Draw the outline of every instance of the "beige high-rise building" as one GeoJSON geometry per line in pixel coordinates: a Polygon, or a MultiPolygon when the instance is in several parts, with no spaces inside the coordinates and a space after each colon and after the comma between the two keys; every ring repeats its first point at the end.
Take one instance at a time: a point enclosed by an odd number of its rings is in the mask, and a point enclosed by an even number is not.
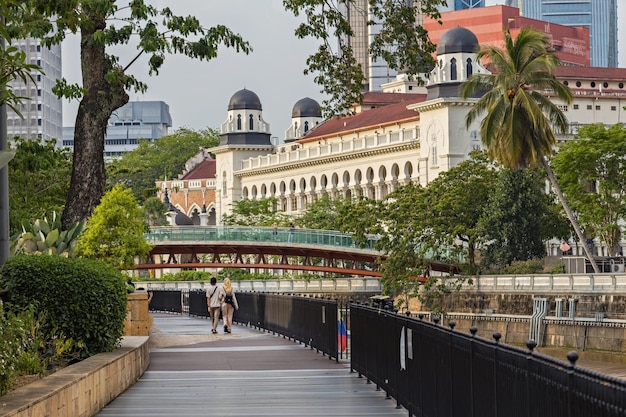
{"type": "MultiPolygon", "coordinates": [[[[375,35],[379,33],[381,28],[381,24],[367,25],[368,21],[373,19],[370,9],[368,0],[355,0],[357,1],[345,3],[343,12],[349,22],[354,33],[354,35],[346,39],[347,43],[352,47],[354,55],[358,63],[362,66],[367,83],[363,87],[363,91],[382,91],[382,85],[394,81],[399,72],[390,68],[385,60],[381,58],[374,60],[369,53],[369,49],[375,35]]],[[[416,14],[416,23],[420,25],[423,20],[419,5],[419,1],[411,0],[406,0],[415,6],[416,14]]]]}
{"type": "Polygon", "coordinates": [[[23,118],[10,109],[7,109],[7,137],[11,140],[15,135],[23,138],[44,140],[57,139],[58,144],[62,141],[63,131],[62,101],[53,94],[52,89],[56,85],[56,80],[62,78],[62,65],[61,44],[48,48],[42,45],[39,39],[27,38],[15,41],[14,45],[27,54],[27,63],[39,65],[44,73],[33,73],[36,83],[29,82],[26,86],[21,79],[10,83],[16,95],[28,98],[18,108],[22,114],[23,118]]]}

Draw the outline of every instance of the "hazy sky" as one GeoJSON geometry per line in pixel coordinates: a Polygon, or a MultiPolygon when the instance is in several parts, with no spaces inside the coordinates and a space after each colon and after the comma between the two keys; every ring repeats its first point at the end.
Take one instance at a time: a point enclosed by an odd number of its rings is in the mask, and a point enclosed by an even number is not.
{"type": "MultiPolygon", "coordinates": [[[[243,87],[253,91],[260,97],[263,108],[263,118],[270,124],[272,135],[282,140],[291,120],[291,111],[294,103],[303,97],[310,97],[321,103],[324,97],[312,76],[303,76],[307,57],[317,49],[316,41],[309,39],[297,39],[293,33],[299,22],[292,14],[285,11],[280,0],[155,0],[153,4],[170,7],[176,14],[184,15],[193,14],[206,26],[224,24],[250,42],[254,50],[250,55],[237,54],[228,49],[221,49],[217,58],[207,62],[196,61],[183,56],[167,56],[158,76],[147,76],[146,59],[140,59],[131,66],[131,72],[149,85],[145,95],[130,93],[131,100],[158,100],[169,104],[174,129],[186,127],[198,130],[207,127],[218,128],[226,120],[229,98],[243,87]]],[[[78,43],[76,36],[63,44],[63,75],[71,82],[78,82],[80,76],[78,43]]],[[[73,127],[78,104],[65,101],[64,106],[64,125],[73,127]]],[[[620,67],[626,67],[626,30],[619,30],[620,67]]],[[[626,5],[618,1],[618,28],[626,24],[626,5]]],[[[135,54],[134,46],[120,51],[121,64],[125,65],[135,54]]],[[[486,0],[487,5],[504,4],[504,0],[486,0]]]]}

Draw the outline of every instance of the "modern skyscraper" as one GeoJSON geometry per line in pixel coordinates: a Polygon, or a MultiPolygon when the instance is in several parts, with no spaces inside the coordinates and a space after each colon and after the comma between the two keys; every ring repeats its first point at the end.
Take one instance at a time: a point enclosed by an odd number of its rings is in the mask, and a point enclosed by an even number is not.
{"type": "Polygon", "coordinates": [[[617,30],[617,0],[509,0],[510,6],[519,7],[522,16],[568,26],[581,26],[589,28],[591,43],[591,65],[597,67],[618,67],[617,30]]]}
{"type": "MultiPolygon", "coordinates": [[[[363,69],[366,80],[366,84],[363,87],[363,91],[382,91],[381,85],[394,81],[397,75],[397,71],[390,68],[385,60],[381,58],[375,60],[370,56],[369,49],[375,35],[379,33],[381,28],[381,24],[368,25],[368,20],[374,20],[370,12],[369,7],[368,0],[356,0],[353,2],[347,2],[344,6],[343,12],[350,24],[354,34],[346,40],[352,48],[355,58],[363,69]]],[[[422,21],[422,17],[419,7],[416,7],[416,24],[420,25],[422,21]]],[[[415,0],[406,0],[412,2],[417,3],[415,0]]]]}
{"type": "Polygon", "coordinates": [[[459,10],[472,8],[479,7],[484,7],[484,0],[455,0],[455,10],[459,10]]]}
{"type": "Polygon", "coordinates": [[[450,11],[463,10],[480,7],[485,7],[485,0],[447,0],[447,6],[439,6],[439,10],[443,12],[446,11],[450,11]]]}
{"type": "Polygon", "coordinates": [[[7,136],[9,140],[16,136],[24,138],[45,140],[54,139],[61,141],[63,132],[62,101],[51,92],[58,79],[62,78],[61,44],[48,48],[43,46],[38,39],[28,38],[15,41],[14,45],[26,53],[28,63],[40,65],[44,73],[33,74],[37,84],[29,83],[25,85],[21,79],[10,83],[16,95],[29,98],[22,103],[18,108],[22,114],[23,118],[11,110],[7,109],[7,136]]]}
{"type": "MultiPolygon", "coordinates": [[[[133,101],[126,104],[115,111],[109,120],[105,139],[104,158],[108,160],[118,157],[137,148],[140,140],[154,141],[168,134],[168,128],[172,126],[172,119],[169,111],[169,107],[164,101],[133,101]]],[[[63,132],[63,138],[62,147],[74,147],[74,127],[64,127],[63,132]]]]}

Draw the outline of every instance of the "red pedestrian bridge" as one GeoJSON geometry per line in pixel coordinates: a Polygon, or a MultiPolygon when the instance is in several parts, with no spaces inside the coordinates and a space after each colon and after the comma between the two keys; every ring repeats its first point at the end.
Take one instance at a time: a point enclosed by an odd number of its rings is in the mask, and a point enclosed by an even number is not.
{"type": "MultiPolygon", "coordinates": [[[[358,246],[351,235],[335,231],[270,227],[184,226],[175,227],[155,227],[145,236],[153,248],[145,263],[136,265],[136,269],[205,269],[242,268],[255,272],[264,272],[270,270],[294,270],[377,277],[381,277],[380,265],[386,256],[374,247],[379,237],[371,236],[363,247],[358,246]]],[[[431,270],[458,273],[455,266],[431,261],[431,270]]]]}

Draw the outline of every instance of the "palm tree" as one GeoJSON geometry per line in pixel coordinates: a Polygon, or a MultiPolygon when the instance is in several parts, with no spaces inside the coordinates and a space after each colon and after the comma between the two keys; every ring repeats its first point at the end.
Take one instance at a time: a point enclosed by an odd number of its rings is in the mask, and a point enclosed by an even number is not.
{"type": "MultiPolygon", "coordinates": [[[[508,29],[504,31],[505,49],[489,45],[482,45],[477,54],[478,59],[486,59],[493,68],[493,74],[475,73],[462,84],[460,91],[461,97],[466,98],[481,96],[466,116],[466,124],[468,129],[472,122],[485,115],[480,124],[481,137],[489,155],[506,167],[513,169],[521,169],[542,164],[555,191],[580,241],[584,243],[585,239],[573,213],[570,209],[547,159],[554,151],[556,143],[555,128],[559,133],[567,131],[568,122],[562,111],[544,94],[547,92],[568,104],[572,101],[571,91],[554,76],[553,69],[561,63],[553,53],[550,42],[546,35],[532,28],[522,28],[514,41],[508,29]]],[[[599,272],[596,262],[587,245],[582,245],[595,273],[599,272]]]]}

